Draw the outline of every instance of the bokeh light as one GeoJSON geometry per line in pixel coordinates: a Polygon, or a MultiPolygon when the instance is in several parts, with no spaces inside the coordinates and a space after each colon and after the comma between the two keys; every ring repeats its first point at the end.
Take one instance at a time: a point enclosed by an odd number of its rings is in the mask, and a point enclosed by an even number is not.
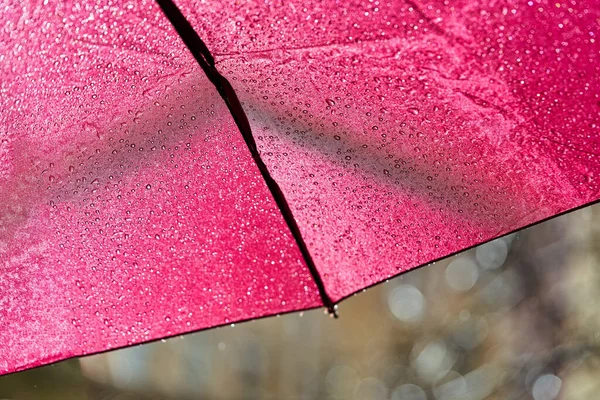
{"type": "Polygon", "coordinates": [[[594,305],[600,301],[600,206],[596,205],[549,221],[405,274],[363,292],[341,303],[339,320],[331,319],[320,310],[291,314],[244,323],[69,361],[0,378],[0,398],[23,399],[155,400],[188,399],[235,400],[246,399],[359,400],[504,400],[508,399],[559,400],[591,400],[600,392],[600,309],[594,305]]]}

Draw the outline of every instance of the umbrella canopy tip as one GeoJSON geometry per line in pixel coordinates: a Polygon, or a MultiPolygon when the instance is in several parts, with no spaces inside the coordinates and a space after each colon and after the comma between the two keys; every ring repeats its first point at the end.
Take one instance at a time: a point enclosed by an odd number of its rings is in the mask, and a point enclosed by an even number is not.
{"type": "Polygon", "coordinates": [[[329,306],[325,309],[325,313],[329,315],[330,317],[335,319],[339,318],[338,306],[337,304],[335,305],[329,306]]]}

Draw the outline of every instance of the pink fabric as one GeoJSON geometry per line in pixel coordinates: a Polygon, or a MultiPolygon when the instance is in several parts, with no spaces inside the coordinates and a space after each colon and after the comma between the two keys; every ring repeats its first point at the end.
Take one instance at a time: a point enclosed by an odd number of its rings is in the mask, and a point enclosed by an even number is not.
{"type": "MultiPolygon", "coordinates": [[[[600,8],[593,0],[573,3],[482,1],[381,2],[292,0],[277,2],[179,1],[179,5],[215,55],[218,69],[232,82],[245,106],[264,160],[285,193],[330,296],[336,300],[396,274],[556,214],[600,199],[600,68],[597,20],[600,8]]],[[[259,316],[318,306],[322,302],[301,255],[224,105],[154,2],[99,2],[4,2],[0,16],[0,349],[0,374],[64,359],[259,316]]]]}
{"type": "Polygon", "coordinates": [[[600,7],[595,0],[573,3],[508,1],[321,1],[292,0],[268,2],[246,1],[224,10],[220,1],[179,1],[184,12],[202,37],[210,44],[219,69],[228,75],[245,106],[265,161],[286,195],[331,297],[336,301],[391,276],[567,210],[597,200],[600,196],[600,51],[598,23],[600,7]]]}
{"type": "Polygon", "coordinates": [[[251,158],[225,106],[154,3],[136,4],[131,8],[124,3],[105,10],[92,4],[80,9],[73,4],[12,6],[3,12],[2,69],[0,211],[0,374],[68,358],[251,318],[321,305],[319,294],[293,238],[251,158]]]}

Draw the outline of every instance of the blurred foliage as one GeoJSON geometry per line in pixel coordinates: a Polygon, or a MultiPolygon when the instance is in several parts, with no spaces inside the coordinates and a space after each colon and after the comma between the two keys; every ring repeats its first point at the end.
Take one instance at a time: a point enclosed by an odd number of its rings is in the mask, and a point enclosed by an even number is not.
{"type": "Polygon", "coordinates": [[[65,362],[0,378],[0,398],[19,399],[120,399],[204,399],[227,400],[259,399],[456,400],[553,399],[586,400],[597,398],[600,388],[600,289],[600,204],[549,221],[391,280],[343,302],[340,306],[340,320],[331,320],[319,310],[270,318],[65,362]]]}

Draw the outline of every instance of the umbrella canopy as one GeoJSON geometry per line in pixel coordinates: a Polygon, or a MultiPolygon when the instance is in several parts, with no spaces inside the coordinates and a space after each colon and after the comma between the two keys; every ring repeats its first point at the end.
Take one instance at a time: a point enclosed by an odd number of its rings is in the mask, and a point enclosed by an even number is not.
{"type": "Polygon", "coordinates": [[[187,22],[171,2],[101,2],[5,2],[0,20],[0,316],[0,374],[65,359],[237,321],[331,304],[384,279],[600,198],[599,47],[596,37],[600,10],[593,3],[439,2],[288,1],[284,2],[177,2],[187,22]],[[209,58],[196,33],[213,53],[209,58]]]}

